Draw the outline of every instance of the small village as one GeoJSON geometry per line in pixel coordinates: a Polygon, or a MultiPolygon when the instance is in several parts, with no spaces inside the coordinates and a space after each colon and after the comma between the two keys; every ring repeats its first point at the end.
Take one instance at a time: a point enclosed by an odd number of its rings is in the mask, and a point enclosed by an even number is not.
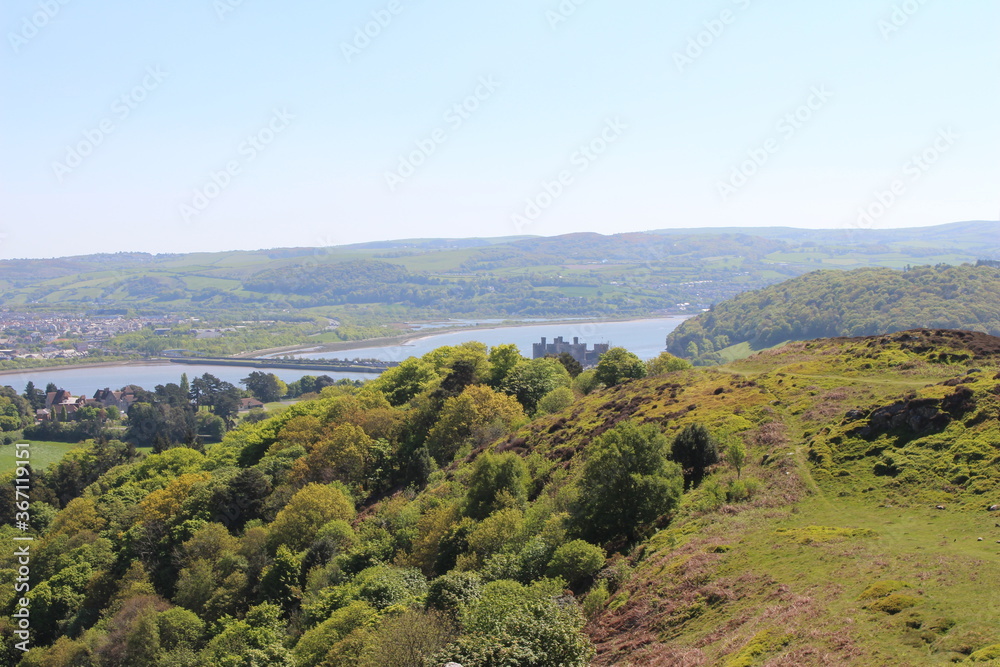
{"type": "Polygon", "coordinates": [[[27,359],[72,359],[86,356],[92,351],[108,353],[107,344],[114,336],[141,331],[145,327],[168,328],[177,322],[176,318],[159,317],[87,316],[60,314],[34,315],[0,310],[0,360],[27,359]]]}
{"type": "MultiPolygon", "coordinates": [[[[106,410],[113,407],[121,414],[127,414],[130,407],[140,400],[139,392],[145,391],[136,385],[129,385],[118,391],[107,388],[97,390],[91,398],[84,396],[73,396],[69,391],[62,389],[46,392],[45,407],[35,410],[36,423],[47,421],[68,421],[80,408],[89,407],[106,410]]],[[[239,411],[244,412],[257,408],[264,408],[264,403],[252,396],[239,399],[239,411]]]]}

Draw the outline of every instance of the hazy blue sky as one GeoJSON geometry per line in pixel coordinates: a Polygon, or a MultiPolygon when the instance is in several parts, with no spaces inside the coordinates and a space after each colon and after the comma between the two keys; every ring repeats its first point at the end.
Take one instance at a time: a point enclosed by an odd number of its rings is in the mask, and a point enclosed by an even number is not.
{"type": "Polygon", "coordinates": [[[36,257],[123,250],[174,251],[325,245],[417,236],[494,236],[706,226],[899,227],[998,217],[1000,5],[996,0],[847,0],[819,3],[784,0],[724,0],[689,2],[583,0],[413,1],[115,0],[6,0],[0,10],[5,44],[0,49],[1,257],[36,257]]]}

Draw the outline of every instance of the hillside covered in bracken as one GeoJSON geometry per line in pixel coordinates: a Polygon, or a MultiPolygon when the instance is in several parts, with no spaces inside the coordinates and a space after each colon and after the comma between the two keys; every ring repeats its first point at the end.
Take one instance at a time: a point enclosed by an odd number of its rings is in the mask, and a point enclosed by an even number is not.
{"type": "MultiPolygon", "coordinates": [[[[513,346],[459,345],[408,360],[361,387],[336,385],[261,422],[244,424],[207,448],[170,447],[145,455],[117,441],[91,442],[45,470],[33,470],[31,534],[34,538],[29,598],[34,648],[24,655],[14,649],[18,602],[10,585],[0,589],[5,664],[29,666],[445,665],[713,665],[742,666],[983,664],[1000,656],[1000,339],[978,332],[921,329],[876,336],[799,341],[724,366],[698,368],[667,354],[644,365],[624,352],[608,355],[590,372],[554,359],[525,360],[513,346]]],[[[0,558],[5,581],[17,575],[17,558],[7,551],[0,558]]],[[[12,538],[14,516],[6,516],[0,531],[12,538]]]]}

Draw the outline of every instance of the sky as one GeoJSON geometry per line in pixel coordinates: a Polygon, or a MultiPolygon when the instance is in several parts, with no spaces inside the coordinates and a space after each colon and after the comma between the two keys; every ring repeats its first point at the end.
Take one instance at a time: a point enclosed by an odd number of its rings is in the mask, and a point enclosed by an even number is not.
{"type": "Polygon", "coordinates": [[[996,220],[1000,210],[998,191],[1000,6],[995,0],[844,0],[831,4],[783,0],[717,0],[693,2],[582,0],[506,0],[499,2],[384,0],[266,2],[262,0],[165,0],[155,1],[5,0],[0,9],[0,258],[47,257],[121,251],[171,252],[335,245],[397,238],[550,235],[584,231],[611,233],[678,227],[782,225],[807,228],[910,227],[969,220],[996,220]]]}

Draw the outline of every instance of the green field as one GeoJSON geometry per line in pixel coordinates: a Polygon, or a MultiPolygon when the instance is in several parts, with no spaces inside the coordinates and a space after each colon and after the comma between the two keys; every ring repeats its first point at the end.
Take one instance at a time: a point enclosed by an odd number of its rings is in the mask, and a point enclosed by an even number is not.
{"type": "MultiPolygon", "coordinates": [[[[33,469],[40,470],[59,460],[70,450],[82,445],[55,442],[20,440],[18,442],[27,442],[31,445],[29,449],[30,455],[29,459],[33,469]]],[[[0,472],[6,472],[14,469],[16,465],[15,452],[15,444],[0,446],[0,472]]]]}

